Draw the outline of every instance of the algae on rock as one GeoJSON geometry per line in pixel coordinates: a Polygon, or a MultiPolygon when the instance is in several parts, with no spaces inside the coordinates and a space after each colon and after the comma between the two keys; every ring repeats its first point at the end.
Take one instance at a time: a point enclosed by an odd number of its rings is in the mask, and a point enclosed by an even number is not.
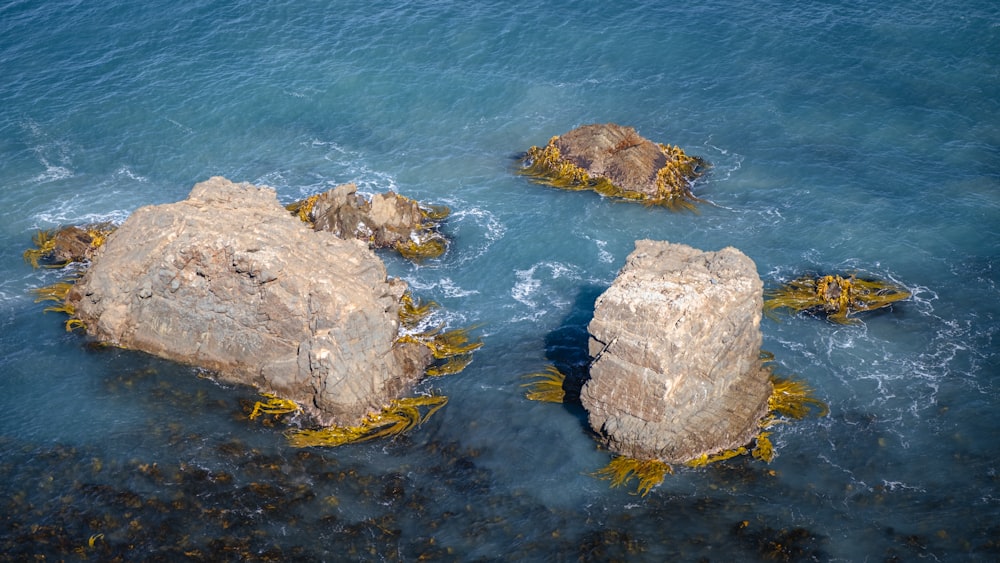
{"type": "Polygon", "coordinates": [[[582,126],[563,135],[552,137],[544,147],[531,146],[521,159],[523,164],[520,173],[532,178],[535,182],[569,190],[593,190],[603,195],[667,207],[673,210],[697,210],[694,204],[703,201],[693,194],[690,186],[710,167],[704,159],[688,155],[679,147],[652,142],[642,137],[632,128],[609,123],[582,126]]]}

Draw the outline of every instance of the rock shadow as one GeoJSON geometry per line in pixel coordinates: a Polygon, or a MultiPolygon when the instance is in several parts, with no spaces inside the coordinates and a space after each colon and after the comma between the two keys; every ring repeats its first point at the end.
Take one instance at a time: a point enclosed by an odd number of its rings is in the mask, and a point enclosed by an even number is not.
{"type": "Polygon", "coordinates": [[[588,351],[589,332],[587,328],[594,315],[595,301],[608,287],[586,285],[579,290],[568,315],[563,319],[558,328],[548,333],[545,338],[546,359],[566,376],[563,386],[565,397],[563,404],[586,422],[586,412],[580,403],[580,391],[589,378],[590,357],[588,351]]]}

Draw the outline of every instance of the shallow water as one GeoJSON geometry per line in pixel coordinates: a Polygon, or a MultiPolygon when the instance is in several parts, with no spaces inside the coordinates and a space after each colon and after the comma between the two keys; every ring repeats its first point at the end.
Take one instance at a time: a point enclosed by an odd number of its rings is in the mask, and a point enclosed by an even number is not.
{"type": "Polygon", "coordinates": [[[798,6],[724,1],[701,7],[642,2],[624,10],[599,1],[552,9],[538,3],[340,2],[336,7],[302,2],[93,3],[20,1],[0,5],[0,266],[0,454],[1,550],[11,560],[35,554],[56,557],[343,560],[488,559],[547,560],[755,560],[998,559],[997,435],[1000,219],[1000,81],[1000,9],[990,2],[920,2],[879,8],[844,2],[798,6]],[[60,272],[31,269],[20,257],[37,228],[123,218],[140,206],[184,199],[193,184],[214,175],[273,186],[284,203],[349,181],[368,194],[388,190],[454,210],[444,229],[454,242],[445,257],[416,266],[384,253],[390,273],[406,280],[420,297],[442,303],[441,319],[453,327],[475,325],[485,344],[462,374],[425,382],[419,390],[448,394],[451,402],[418,430],[392,441],[326,450],[291,450],[277,428],[246,420],[240,401],[254,401],[251,390],[223,387],[188,368],[127,351],[90,348],[29,292],[59,279],[60,272]],[[772,436],[778,454],[770,465],[742,457],[702,469],[681,469],[643,498],[590,476],[611,458],[590,438],[580,409],[526,401],[521,377],[550,363],[579,368],[592,306],[639,238],[670,240],[712,251],[733,244],[753,259],[768,288],[807,272],[861,272],[897,280],[915,297],[848,327],[809,317],[763,320],[764,348],[774,353],[780,374],[804,378],[830,406],[830,416],[778,427],[772,436]],[[712,203],[686,215],[533,185],[516,174],[516,154],[581,124],[610,121],[631,125],[647,138],[678,145],[714,164],[695,192],[712,203]]]}

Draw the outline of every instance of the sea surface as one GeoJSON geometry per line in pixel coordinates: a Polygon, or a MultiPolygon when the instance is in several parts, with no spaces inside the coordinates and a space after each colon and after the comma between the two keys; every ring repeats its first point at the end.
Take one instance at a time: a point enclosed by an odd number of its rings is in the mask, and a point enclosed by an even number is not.
{"type": "Polygon", "coordinates": [[[674,2],[234,1],[7,1],[0,2],[0,538],[0,559],[92,560],[647,561],[995,561],[1000,559],[1000,289],[1000,3],[982,0],[887,2],[674,2]],[[183,200],[194,184],[215,175],[275,188],[283,204],[352,181],[367,195],[389,190],[453,210],[442,229],[453,242],[445,256],[417,265],[380,251],[391,275],[408,281],[416,296],[442,304],[435,320],[453,328],[468,327],[485,343],[462,373],[423,382],[416,392],[445,394],[450,403],[420,427],[396,439],[331,449],[293,449],[277,425],[248,420],[244,408],[258,398],[254,390],[222,385],[196,370],[129,351],[93,347],[30,292],[60,279],[64,272],[32,268],[21,257],[37,230],[107,220],[119,222],[140,206],[183,200]],[[769,464],[744,456],[698,469],[679,467],[646,496],[593,477],[613,457],[592,438],[580,407],[526,401],[524,376],[553,364],[570,370],[585,367],[586,328],[597,296],[609,286],[638,238],[684,243],[708,251],[733,245],[753,259],[767,289],[807,273],[856,273],[896,281],[913,297],[846,327],[809,315],[763,320],[764,349],[774,354],[777,374],[806,381],[831,412],[774,428],[775,459],[769,464]],[[519,154],[579,125],[606,122],[633,126],[646,138],[679,146],[714,165],[693,191],[706,202],[691,214],[538,186],[517,174],[519,154]]]}

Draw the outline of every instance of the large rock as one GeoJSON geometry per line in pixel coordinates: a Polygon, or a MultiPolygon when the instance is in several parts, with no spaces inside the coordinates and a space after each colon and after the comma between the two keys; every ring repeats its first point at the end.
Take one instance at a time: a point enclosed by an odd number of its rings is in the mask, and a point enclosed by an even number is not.
{"type": "Polygon", "coordinates": [[[732,247],[716,252],[704,252],[685,245],[640,239],[612,286],[597,299],[593,320],[589,326],[590,378],[581,391],[581,400],[588,413],[591,426],[604,437],[612,450],[630,457],[680,462],[748,444],[759,430],[758,423],[766,413],[771,386],[767,372],[760,367],[762,284],[753,261],[732,247]]]}
{"type": "Polygon", "coordinates": [[[615,196],[680,209],[693,209],[693,203],[700,201],[691,191],[691,183],[708,169],[708,163],[701,158],[690,156],[678,147],[656,143],[639,135],[634,128],[611,123],[584,125],[559,136],[552,137],[545,147],[532,146],[526,153],[523,160],[527,166],[521,171],[542,183],[569,189],[592,189],[608,196],[615,196]]]}
{"type": "Polygon", "coordinates": [[[402,281],[388,279],[384,265],[363,242],[312,230],[279,205],[274,191],[216,177],[196,185],[184,202],[139,208],[107,239],[68,298],[90,334],[102,341],[213,370],[223,379],[248,384],[296,401],[322,424],[351,425],[405,392],[431,361],[427,347],[417,344],[397,342],[399,300],[406,287],[402,281]]]}

